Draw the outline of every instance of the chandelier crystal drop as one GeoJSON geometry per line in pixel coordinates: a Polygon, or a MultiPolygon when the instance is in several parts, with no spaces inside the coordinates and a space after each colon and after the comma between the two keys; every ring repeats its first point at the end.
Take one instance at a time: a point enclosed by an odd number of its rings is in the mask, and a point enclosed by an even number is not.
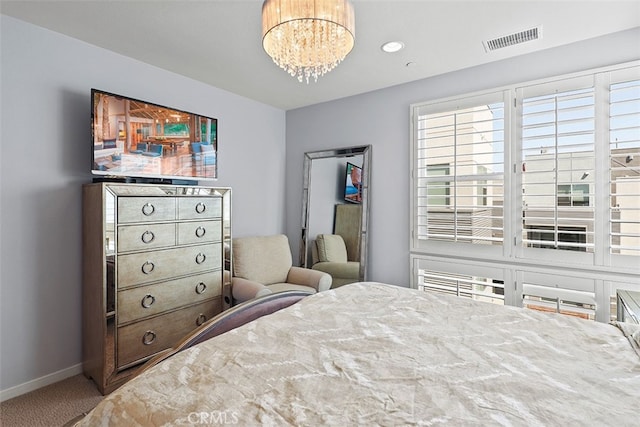
{"type": "Polygon", "coordinates": [[[323,75],[335,68],[354,47],[355,19],[353,7],[349,0],[267,0],[263,2],[262,17],[263,48],[276,64],[301,82],[305,79],[308,84],[311,77],[317,82],[318,77],[323,75]]]}

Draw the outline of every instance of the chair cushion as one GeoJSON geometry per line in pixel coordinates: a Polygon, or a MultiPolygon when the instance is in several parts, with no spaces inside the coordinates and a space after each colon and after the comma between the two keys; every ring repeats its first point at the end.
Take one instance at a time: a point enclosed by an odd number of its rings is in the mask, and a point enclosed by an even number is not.
{"type": "Polygon", "coordinates": [[[269,284],[286,282],[287,277],[292,264],[292,257],[288,239],[285,235],[275,235],[271,236],[242,237],[233,239],[233,264],[234,276],[243,278],[268,285],[269,284]]]}
{"type": "Polygon", "coordinates": [[[359,273],[360,262],[345,262],[341,263],[331,262],[320,262],[313,265],[312,269],[325,272],[331,275],[333,280],[340,279],[350,279],[355,280],[359,279],[359,273]]]}
{"type": "Polygon", "coordinates": [[[316,239],[316,243],[318,254],[318,258],[319,262],[347,262],[347,253],[346,246],[343,239],[340,235],[326,234],[319,234],[316,239]]]}

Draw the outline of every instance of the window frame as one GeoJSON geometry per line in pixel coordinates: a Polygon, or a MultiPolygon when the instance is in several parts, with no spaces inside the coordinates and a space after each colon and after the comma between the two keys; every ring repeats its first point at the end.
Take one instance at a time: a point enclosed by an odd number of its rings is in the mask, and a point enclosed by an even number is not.
{"type": "Polygon", "coordinates": [[[559,207],[586,207],[590,206],[590,188],[589,184],[580,184],[573,183],[569,184],[557,184],[557,198],[556,205],[559,207]],[[587,191],[575,191],[579,187],[586,187],[587,191]]]}
{"type": "MultiPolygon", "coordinates": [[[[511,246],[504,239],[502,245],[476,245],[472,244],[446,241],[427,241],[419,239],[417,231],[418,225],[416,219],[418,215],[418,178],[417,174],[418,166],[418,131],[417,121],[419,116],[439,112],[459,110],[502,102],[504,106],[504,139],[507,140],[511,130],[508,124],[511,120],[511,111],[509,107],[512,97],[512,91],[508,89],[495,89],[488,91],[479,92],[460,97],[452,97],[441,100],[416,104],[411,104],[411,148],[410,152],[411,172],[411,194],[410,201],[411,223],[411,249],[423,253],[437,252],[437,253],[454,255],[460,252],[460,244],[464,245],[465,250],[477,256],[484,256],[496,259],[502,259],[510,254],[511,246]],[[422,110],[420,114],[416,112],[422,110]]],[[[507,166],[510,162],[510,150],[506,141],[504,145],[503,174],[503,186],[508,189],[507,181],[512,174],[507,173],[507,166]]],[[[505,229],[510,229],[511,225],[507,223],[505,211],[510,208],[506,204],[507,196],[503,194],[505,201],[502,207],[503,211],[503,235],[507,235],[505,229]]]]}
{"type": "MultiPolygon", "coordinates": [[[[515,183],[510,192],[516,200],[517,205],[523,207],[525,203],[524,189],[525,163],[522,159],[524,134],[523,111],[525,99],[550,96],[555,93],[572,92],[593,89],[594,105],[594,158],[594,179],[598,179],[601,173],[598,169],[597,158],[602,148],[597,142],[600,137],[598,130],[603,126],[603,116],[598,106],[602,101],[598,94],[598,89],[596,79],[596,73],[590,72],[576,75],[563,76],[517,85],[514,89],[515,94],[514,111],[517,123],[514,127],[514,139],[510,142],[514,147],[519,168],[515,168],[514,179],[515,183]]],[[[560,241],[555,250],[545,247],[527,246],[523,240],[527,231],[523,209],[519,209],[518,214],[511,211],[517,224],[514,253],[516,258],[529,262],[544,262],[554,264],[560,259],[565,263],[581,266],[596,266],[596,253],[599,249],[596,227],[598,202],[596,198],[593,209],[593,222],[594,246],[592,252],[588,252],[564,250],[565,246],[560,241]]],[[[566,225],[559,223],[562,218],[558,212],[562,211],[575,211],[574,207],[567,207],[559,206],[557,202],[557,187],[555,187],[555,197],[553,222],[559,229],[566,225]]],[[[560,153],[556,152],[552,160],[558,164],[560,157],[560,153]]],[[[554,187],[559,184],[554,179],[554,187]]]]}
{"type": "MultiPolygon", "coordinates": [[[[608,89],[613,84],[639,78],[638,74],[640,74],[633,66],[640,67],[640,61],[636,61],[626,67],[620,67],[601,77],[600,84],[608,89]]],[[[610,248],[611,242],[609,238],[602,244],[606,246],[607,250],[603,255],[604,257],[603,262],[607,265],[623,270],[627,269],[629,265],[637,265],[640,271],[640,256],[620,254],[612,254],[610,248]]],[[[614,209],[611,205],[609,197],[611,193],[611,189],[608,185],[609,179],[606,179],[607,183],[602,184],[607,195],[607,199],[603,202],[607,223],[608,237],[612,236],[612,230],[611,217],[614,209]]],[[[606,111],[602,113],[607,119],[606,133],[603,137],[606,142],[606,159],[602,159],[603,164],[605,161],[608,168],[610,166],[611,144],[610,140],[609,113],[610,100],[607,99],[606,111]]],[[[610,179],[610,174],[606,177],[610,179]]]]}
{"type": "MultiPolygon", "coordinates": [[[[610,195],[614,192],[610,186],[611,158],[609,119],[609,92],[612,83],[640,79],[640,60],[627,63],[501,87],[483,91],[413,104],[410,107],[410,184],[410,266],[411,287],[418,288],[418,264],[427,262],[431,270],[441,269],[452,274],[472,274],[477,268],[503,272],[489,277],[504,278],[504,305],[523,306],[523,284],[531,281],[524,278],[537,277],[549,277],[534,285],[557,288],[559,293],[564,289],[593,293],[596,304],[596,321],[610,321],[609,304],[612,292],[619,288],[640,290],[640,256],[611,253],[612,210],[610,195]],[[416,124],[418,107],[423,115],[449,111],[457,106],[461,108],[476,105],[478,100],[501,92],[505,103],[504,120],[504,194],[503,217],[504,241],[501,247],[454,242],[419,240],[416,234],[417,226],[417,128],[416,124]],[[521,88],[545,85],[559,89],[575,87],[575,82],[593,80],[595,95],[595,155],[594,176],[587,193],[583,197],[588,198],[588,206],[594,208],[594,253],[522,247],[522,236],[524,228],[522,210],[522,173],[525,164],[521,159],[522,141],[521,88]],[[551,280],[553,276],[565,278],[567,285],[551,280]]],[[[561,209],[583,209],[587,207],[572,204],[561,209]]],[[[572,187],[569,197],[573,200],[575,191],[572,187]]]]}

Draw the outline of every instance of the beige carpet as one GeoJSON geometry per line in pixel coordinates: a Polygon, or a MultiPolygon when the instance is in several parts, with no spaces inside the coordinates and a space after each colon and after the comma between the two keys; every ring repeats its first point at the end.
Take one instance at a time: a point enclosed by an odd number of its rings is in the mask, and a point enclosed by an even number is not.
{"type": "Polygon", "coordinates": [[[70,425],[98,404],[103,397],[91,380],[87,379],[84,375],[77,375],[67,379],[31,392],[0,403],[0,426],[4,427],[41,426],[52,427],[70,425]]]}

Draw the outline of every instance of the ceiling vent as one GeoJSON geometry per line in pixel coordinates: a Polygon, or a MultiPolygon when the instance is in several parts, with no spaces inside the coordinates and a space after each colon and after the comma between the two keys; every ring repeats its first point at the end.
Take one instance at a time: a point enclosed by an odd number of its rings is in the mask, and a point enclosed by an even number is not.
{"type": "Polygon", "coordinates": [[[486,52],[488,52],[507,47],[542,38],[542,26],[538,26],[533,28],[497,38],[485,41],[482,42],[486,52]]]}

